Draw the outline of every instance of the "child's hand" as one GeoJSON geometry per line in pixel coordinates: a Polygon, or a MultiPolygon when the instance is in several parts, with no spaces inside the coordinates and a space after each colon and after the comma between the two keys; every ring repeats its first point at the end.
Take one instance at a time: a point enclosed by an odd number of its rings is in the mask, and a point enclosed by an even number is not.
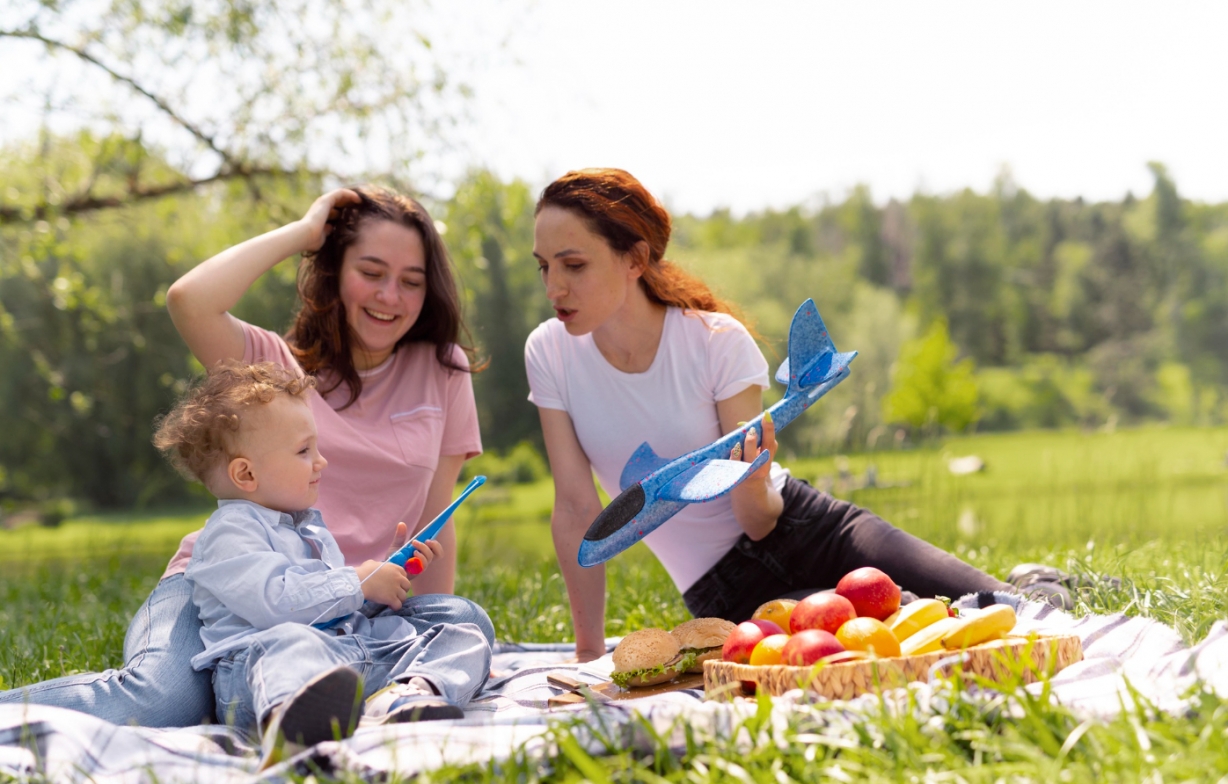
{"type": "Polygon", "coordinates": [[[428,568],[433,559],[443,555],[443,549],[441,544],[436,540],[429,540],[425,542],[415,540],[413,543],[415,551],[415,558],[421,563],[420,567],[415,573],[410,566],[413,559],[407,565],[407,571],[410,580],[414,579],[428,568]]]}
{"type": "Polygon", "coordinates": [[[410,590],[410,581],[404,569],[394,564],[378,561],[370,560],[357,567],[356,571],[360,581],[364,581],[362,587],[364,599],[388,606],[394,610],[400,609],[410,590]]]}

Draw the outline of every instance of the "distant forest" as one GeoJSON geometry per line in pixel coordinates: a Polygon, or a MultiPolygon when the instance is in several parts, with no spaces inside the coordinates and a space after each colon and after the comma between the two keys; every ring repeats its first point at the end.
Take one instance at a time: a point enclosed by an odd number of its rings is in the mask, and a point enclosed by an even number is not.
{"type": "MultiPolygon", "coordinates": [[[[1104,203],[1038,199],[1003,176],[988,193],[918,194],[906,201],[877,202],[861,187],[839,202],[738,216],[725,212],[677,216],[669,257],[705,278],[721,296],[735,303],[761,339],[773,369],[785,357],[787,325],[801,300],[814,298],[839,348],[860,350],[850,378],[784,434],[785,455],[900,447],[952,431],[1071,427],[1105,428],[1150,421],[1215,425],[1228,419],[1228,206],[1185,201],[1162,166],[1152,163],[1152,193],[1104,203]]],[[[0,177],[6,209],[0,223],[0,509],[71,503],[105,509],[172,503],[196,492],[172,472],[149,443],[152,422],[199,369],[176,334],[163,307],[167,286],[191,266],[230,244],[299,217],[322,186],[309,177],[283,177],[260,184],[229,182],[133,204],[69,212],[21,210],[24,198],[50,205],[27,149],[0,150],[0,177]]],[[[474,346],[490,363],[475,379],[484,444],[500,455],[539,439],[536,411],[528,401],[521,347],[531,328],[551,314],[532,255],[533,189],[474,171],[447,200],[430,204],[459,270],[474,346]]],[[[294,311],[295,259],[261,280],[235,311],[238,317],[281,331],[294,311]]]]}

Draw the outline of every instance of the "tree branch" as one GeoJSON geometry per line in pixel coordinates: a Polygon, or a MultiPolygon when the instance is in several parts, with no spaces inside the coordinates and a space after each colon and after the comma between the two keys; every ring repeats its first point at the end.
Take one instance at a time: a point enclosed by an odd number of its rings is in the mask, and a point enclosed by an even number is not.
{"type": "Polygon", "coordinates": [[[132,78],[119,73],[83,49],[42,35],[35,29],[31,28],[24,30],[0,30],[0,38],[8,37],[39,41],[50,48],[62,49],[99,68],[116,80],[125,84],[154,103],[162,112],[221,157],[228,166],[237,169],[241,168],[241,162],[237,160],[227,151],[218,146],[216,140],[185,118],[181,116],[162,99],[144,87],[132,78]]]}
{"type": "Polygon", "coordinates": [[[206,178],[189,179],[174,183],[143,188],[134,188],[121,195],[101,197],[85,192],[56,205],[44,202],[30,207],[14,207],[0,204],[0,225],[4,225],[46,219],[50,216],[63,216],[84,213],[102,209],[120,207],[188,191],[207,184],[242,178],[250,181],[253,177],[285,174],[280,170],[269,168],[222,170],[206,178]]]}

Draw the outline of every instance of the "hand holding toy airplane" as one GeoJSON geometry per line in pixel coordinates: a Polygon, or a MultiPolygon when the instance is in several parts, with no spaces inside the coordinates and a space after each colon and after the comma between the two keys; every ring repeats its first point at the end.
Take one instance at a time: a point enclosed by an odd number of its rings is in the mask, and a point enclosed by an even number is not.
{"type": "Polygon", "coordinates": [[[620,477],[621,493],[594,520],[580,545],[578,556],[579,565],[590,567],[605,562],[643,538],[689,504],[706,502],[724,496],[771,459],[766,449],[751,463],[728,459],[736,446],[740,452],[748,432],[754,428],[762,445],[762,421],[769,416],[779,432],[849,375],[849,365],[859,352],[838,353],[812,299],[807,299],[795,313],[789,332],[789,353],[774,378],[788,387],[784,398],[757,418],[707,446],[672,460],[658,456],[646,441],[631,455],[620,477]]]}

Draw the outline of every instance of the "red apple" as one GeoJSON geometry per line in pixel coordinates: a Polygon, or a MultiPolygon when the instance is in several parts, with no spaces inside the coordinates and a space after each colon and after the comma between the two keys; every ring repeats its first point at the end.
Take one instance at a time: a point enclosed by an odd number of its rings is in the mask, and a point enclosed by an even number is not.
{"type": "Polygon", "coordinates": [[[732,662],[742,664],[748,664],[750,655],[759,641],[770,634],[779,632],[779,628],[774,624],[770,624],[776,631],[767,631],[759,624],[768,622],[747,621],[739,624],[727,637],[722,649],[722,659],[727,662],[732,662]]]}
{"type": "Polygon", "coordinates": [[[842,652],[846,649],[830,632],[819,629],[804,629],[793,635],[785,645],[782,651],[782,664],[794,666],[810,666],[823,657],[842,652]]]}
{"type": "Polygon", "coordinates": [[[790,617],[790,631],[794,633],[810,629],[822,630],[834,635],[843,623],[857,616],[857,612],[852,603],[845,597],[835,593],[823,592],[810,595],[798,602],[790,617]]]}
{"type": "Polygon", "coordinates": [[[870,617],[881,621],[886,619],[900,607],[901,593],[899,588],[889,576],[874,567],[863,567],[854,570],[842,577],[836,588],[836,593],[848,599],[854,607],[858,617],[870,617]]]}
{"type": "Polygon", "coordinates": [[[763,630],[765,636],[769,636],[775,634],[787,634],[789,633],[775,622],[762,619],[752,619],[744,622],[754,624],[763,630]]]}

